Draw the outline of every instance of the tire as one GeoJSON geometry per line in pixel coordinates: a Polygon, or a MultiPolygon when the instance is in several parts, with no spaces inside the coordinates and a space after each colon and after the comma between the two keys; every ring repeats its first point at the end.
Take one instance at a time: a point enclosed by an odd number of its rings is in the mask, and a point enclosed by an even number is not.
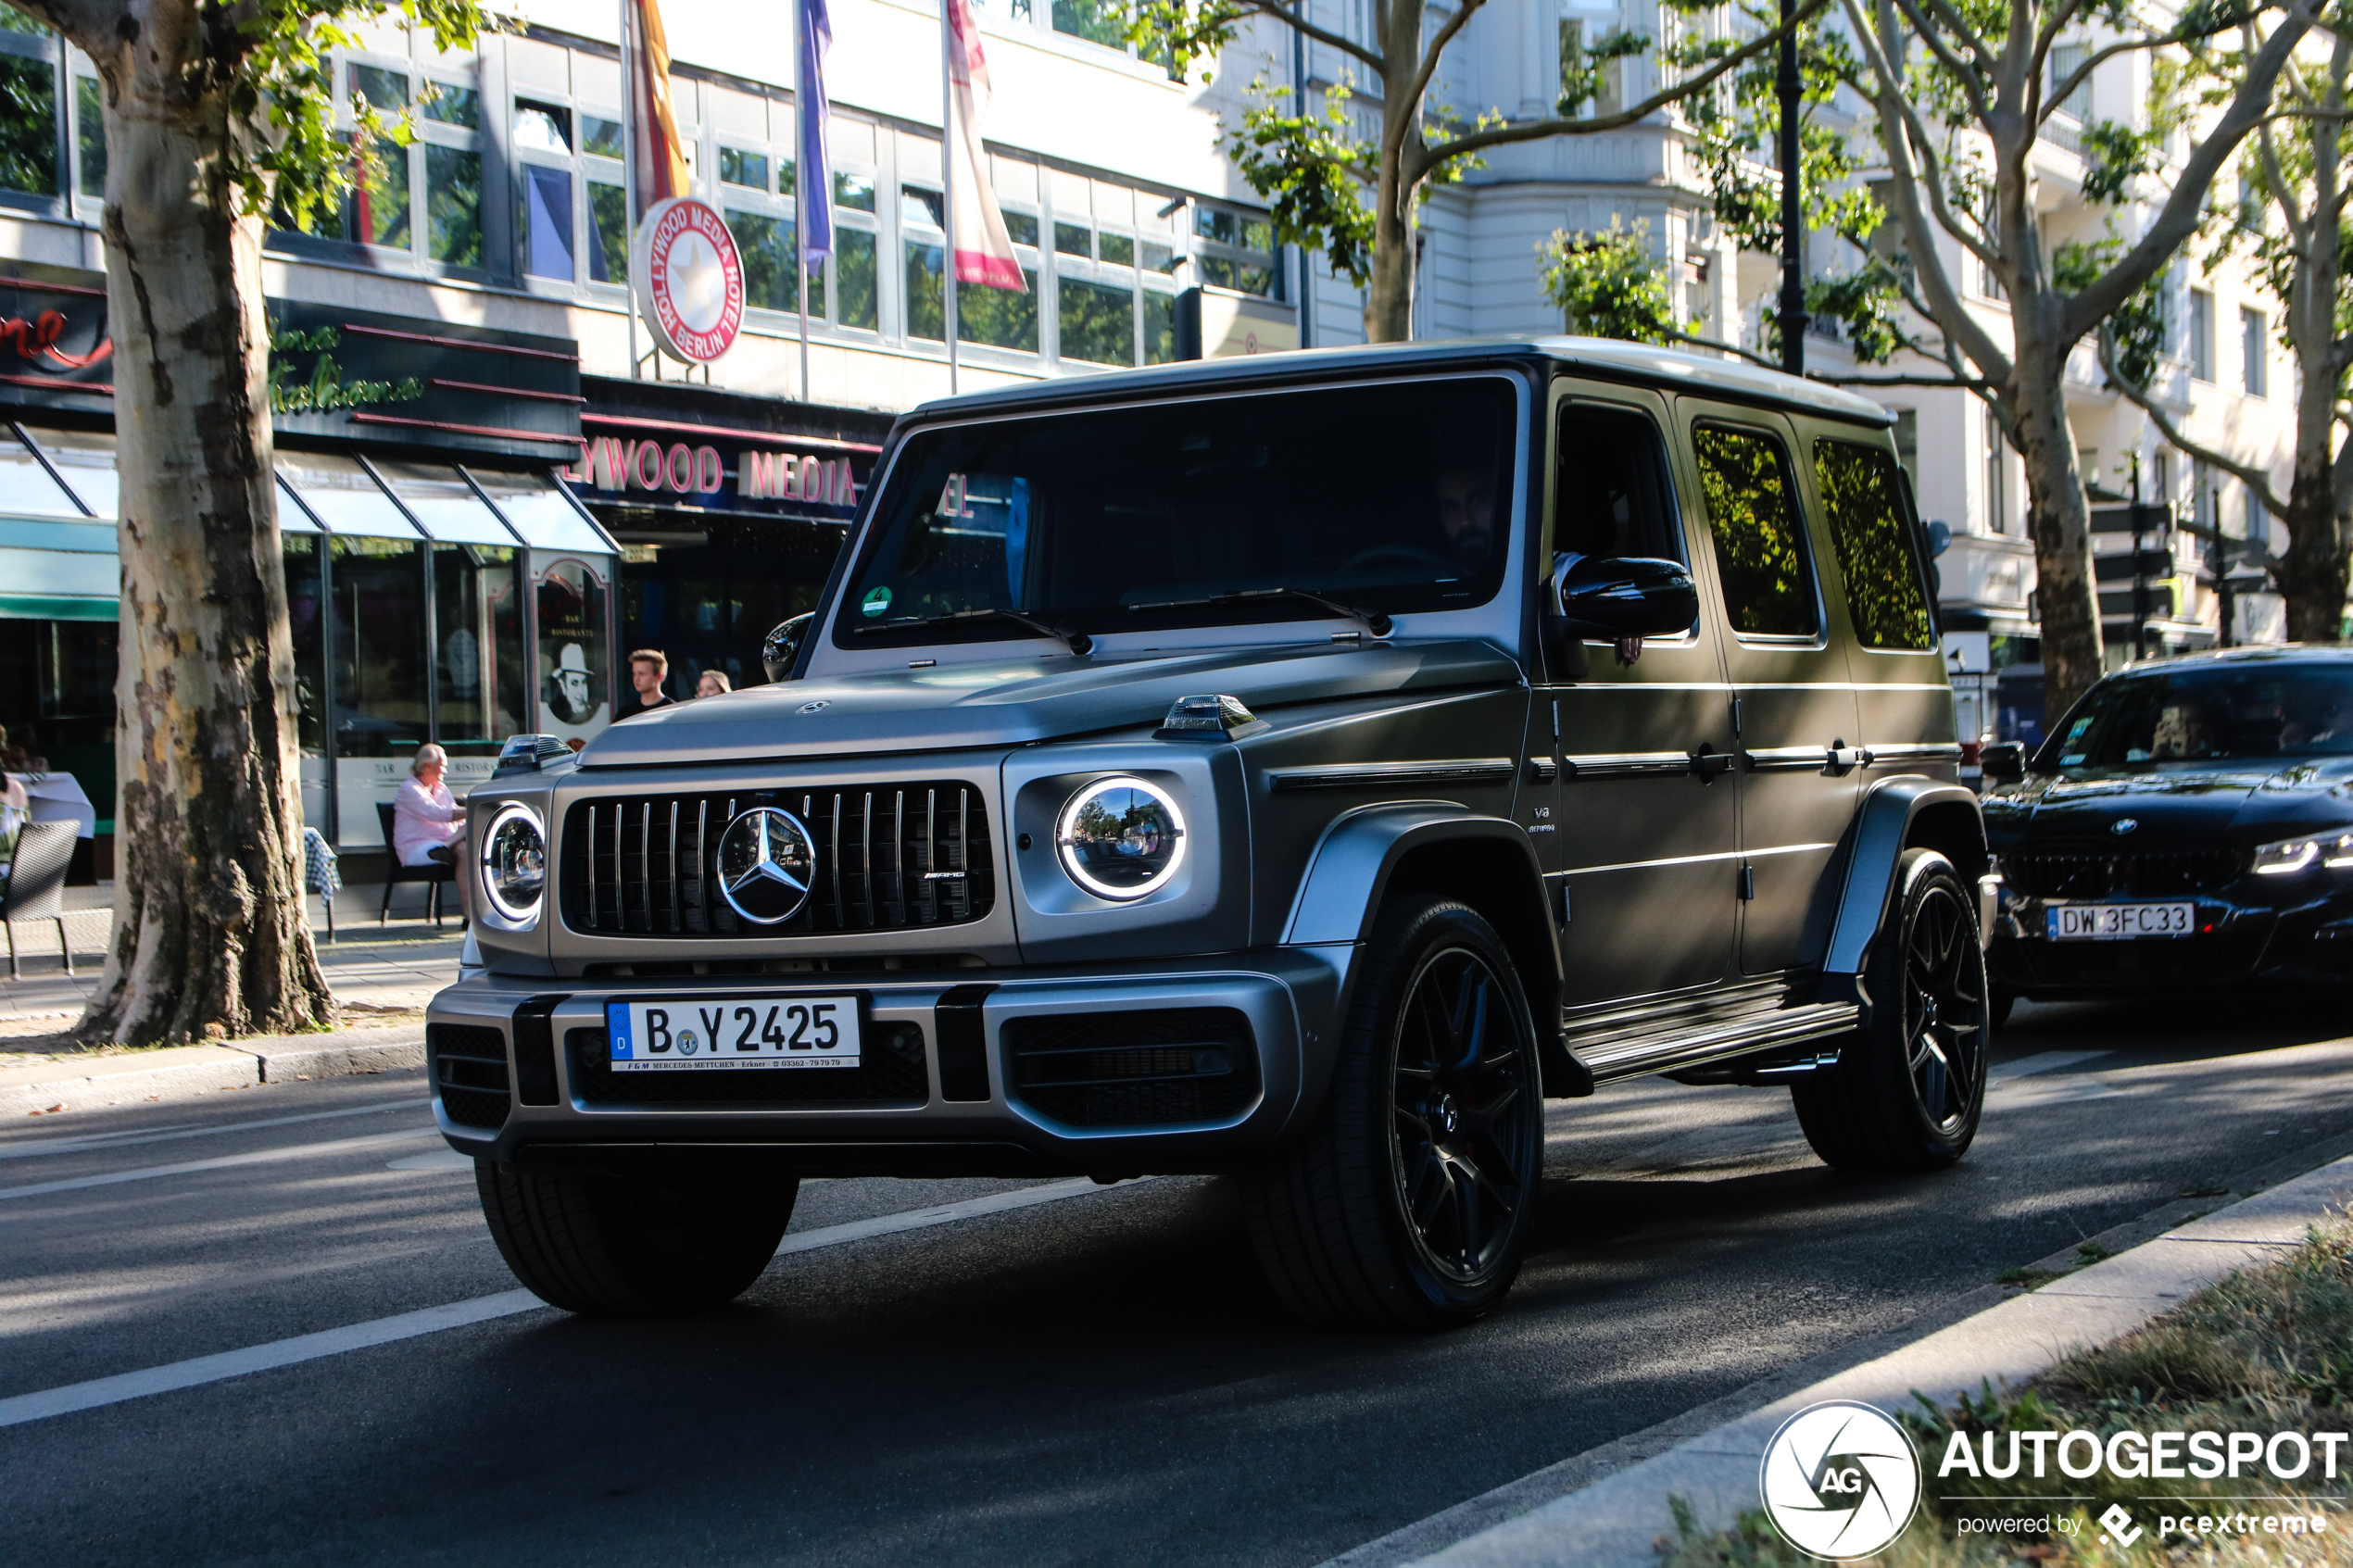
{"type": "Polygon", "coordinates": [[[520,1283],[555,1308],[589,1316],[640,1317],[679,1313],[724,1304],[750,1287],[774,1255],[796,1204],[798,1177],[763,1182],[749,1194],[732,1184],[570,1170],[528,1170],[477,1160],[477,1187],[487,1223],[502,1256],[520,1283]]]}
{"type": "Polygon", "coordinates": [[[1878,1173],[1918,1172],[1948,1167],[1964,1154],[1978,1129],[1984,1094],[1989,988],[1973,900],[1948,860],[1933,851],[1917,847],[1904,853],[1888,922],[1874,938],[1865,972],[1871,1021],[1847,1039],[1836,1065],[1792,1085],[1800,1125],[1819,1159],[1841,1170],[1878,1173]]]}
{"type": "Polygon", "coordinates": [[[1458,1326],[1490,1311],[1514,1282],[1528,1247],[1542,1159],[1542,1105],[1530,1011],[1506,948],[1488,921],[1461,902],[1424,897],[1385,909],[1364,955],[1324,1106],[1304,1135],[1243,1174],[1240,1198],[1251,1238],[1266,1277],[1290,1311],[1323,1326],[1422,1330],[1458,1326]]]}

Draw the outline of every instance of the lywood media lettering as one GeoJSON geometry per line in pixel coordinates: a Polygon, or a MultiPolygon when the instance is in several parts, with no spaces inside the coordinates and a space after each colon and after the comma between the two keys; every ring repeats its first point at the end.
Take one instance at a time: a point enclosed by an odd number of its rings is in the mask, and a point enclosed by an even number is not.
{"type": "Polygon", "coordinates": [[[2298,1480],[2317,1472],[2318,1479],[2335,1480],[2348,1433],[2246,1432],[2120,1430],[2106,1436],[2082,1429],[1978,1434],[1953,1432],[1937,1472],[1940,1478],[1960,1474],[1982,1478],[2045,1477],[2049,1464],[2070,1479],[2084,1480],[2103,1471],[2117,1478],[2188,1479],[2209,1480],[2263,1472],[2279,1480],[2298,1480]]]}

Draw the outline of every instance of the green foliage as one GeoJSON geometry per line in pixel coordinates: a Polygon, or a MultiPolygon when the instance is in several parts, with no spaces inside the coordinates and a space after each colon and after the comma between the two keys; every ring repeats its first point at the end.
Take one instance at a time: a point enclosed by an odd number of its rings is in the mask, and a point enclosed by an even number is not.
{"type": "Polygon", "coordinates": [[[1657,345],[1678,340],[1665,264],[1653,254],[1647,220],[1640,220],[1629,231],[1613,215],[1610,229],[1595,234],[1557,231],[1539,246],[1540,270],[1545,294],[1563,312],[1567,331],[1575,333],[1657,345]]]}
{"type": "Polygon", "coordinates": [[[1323,115],[1285,113],[1286,93],[1268,88],[1261,79],[1252,85],[1257,105],[1244,113],[1242,127],[1226,132],[1225,147],[1250,186],[1268,201],[1277,241],[1325,251],[1334,270],[1363,288],[1371,275],[1376,218],[1363,193],[1378,179],[1378,147],[1357,135],[1348,107],[1351,94],[1344,84],[1327,90],[1323,115]]]}
{"type": "MultiPolygon", "coordinates": [[[[2157,371],[2165,345],[2164,276],[2159,274],[2128,298],[2108,320],[2106,329],[2115,341],[2117,370],[2135,388],[2145,388],[2157,371]]],[[[2052,256],[2052,280],[2062,292],[2076,293],[2095,282],[2123,252],[2123,241],[2112,232],[2096,242],[2068,242],[2058,246],[2052,256]]]]}
{"type": "Polygon", "coordinates": [[[1590,44],[1579,44],[1576,59],[1563,58],[1555,113],[1564,119],[1578,116],[1585,106],[1603,95],[1608,68],[1616,61],[1645,53],[1652,44],[1648,36],[1622,29],[1602,36],[1590,44]]]}
{"type": "Polygon", "coordinates": [[[41,195],[55,195],[57,162],[55,86],[51,67],[46,62],[0,53],[0,188],[41,195]]]}
{"type": "Polygon", "coordinates": [[[1127,0],[1124,6],[1123,31],[1125,40],[1150,57],[1166,62],[1172,76],[1189,77],[1197,60],[1214,59],[1239,21],[1258,12],[1259,6],[1229,0],[1127,0]]]}
{"type": "Polygon", "coordinates": [[[260,132],[244,143],[232,171],[246,214],[275,210],[295,226],[308,228],[321,221],[358,182],[383,180],[383,143],[404,148],[415,139],[412,107],[390,116],[363,99],[354,105],[358,134],[348,140],[334,127],[333,49],[361,46],[350,26],[389,14],[425,32],[440,52],[469,52],[474,47],[484,20],[478,0],[260,0],[240,8],[236,57],[220,63],[234,69],[229,91],[231,113],[260,132]]]}

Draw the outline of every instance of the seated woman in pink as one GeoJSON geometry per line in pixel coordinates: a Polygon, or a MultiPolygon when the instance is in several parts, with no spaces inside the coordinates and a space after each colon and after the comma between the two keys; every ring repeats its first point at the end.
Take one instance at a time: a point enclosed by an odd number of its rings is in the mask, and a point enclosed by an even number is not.
{"type": "Polygon", "coordinates": [[[464,831],[464,811],[442,782],[447,757],[442,746],[430,744],[421,746],[410,769],[411,777],[401,785],[395,801],[393,847],[398,863],[407,867],[455,862],[454,842],[464,831]]]}

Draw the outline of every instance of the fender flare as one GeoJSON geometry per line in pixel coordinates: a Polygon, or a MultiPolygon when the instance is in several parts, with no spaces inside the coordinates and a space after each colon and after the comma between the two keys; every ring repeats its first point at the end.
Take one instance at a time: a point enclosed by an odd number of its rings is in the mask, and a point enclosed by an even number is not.
{"type": "Polygon", "coordinates": [[[1978,796],[1966,786],[1920,775],[1902,775],[1876,782],[1867,793],[1855,819],[1841,898],[1824,959],[1818,1001],[1852,1000],[1869,1011],[1871,1002],[1862,980],[1871,941],[1883,925],[1905,849],[1920,841],[1923,817],[1937,822],[1936,838],[1953,840],[1955,868],[1972,888],[1984,871],[1987,841],[1978,796]]]}
{"type": "MultiPolygon", "coordinates": [[[[1334,1023],[1347,1015],[1359,957],[1401,864],[1416,852],[1439,845],[1474,842],[1508,847],[1506,854],[1526,872],[1491,893],[1523,902],[1518,927],[1541,934],[1541,940],[1513,943],[1515,962],[1536,1024],[1540,1065],[1552,1096],[1592,1094],[1592,1074],[1565,1048],[1558,1026],[1559,997],[1564,981],[1558,940],[1547,903],[1542,869],[1527,832],[1511,820],[1473,812],[1455,802],[1413,799],[1358,807],[1333,819],[1312,851],[1280,937],[1282,946],[1315,949],[1338,971],[1334,1023]]],[[[1328,1076],[1329,1040],[1309,1080],[1318,1085],[1328,1076]]]]}

